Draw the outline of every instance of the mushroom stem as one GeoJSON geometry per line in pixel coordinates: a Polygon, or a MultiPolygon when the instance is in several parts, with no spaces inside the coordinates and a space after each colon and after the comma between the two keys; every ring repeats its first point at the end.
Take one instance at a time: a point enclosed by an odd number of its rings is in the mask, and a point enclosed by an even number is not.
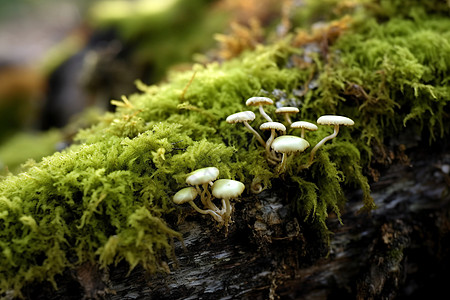
{"type": "Polygon", "coordinates": [[[194,186],[197,192],[200,196],[200,199],[202,203],[206,208],[207,205],[206,200],[203,195],[203,193],[198,185],[196,185],[194,186]]]}
{"type": "Polygon", "coordinates": [[[232,208],[232,207],[228,198],[224,199],[222,199],[222,205],[225,207],[221,210],[223,211],[224,210],[226,211],[222,214],[223,220],[224,223],[226,228],[228,228],[228,224],[231,218],[232,208]]]}
{"type": "Polygon", "coordinates": [[[301,128],[301,138],[305,138],[305,128],[301,128]]]}
{"type": "Polygon", "coordinates": [[[289,114],[285,113],[287,114],[284,114],[285,119],[288,125],[291,125],[292,123],[291,119],[290,118],[289,114]]]}
{"type": "Polygon", "coordinates": [[[211,200],[211,195],[208,189],[208,187],[209,183],[205,183],[201,186],[203,187],[203,191],[201,195],[201,199],[205,199],[204,200],[206,204],[205,206],[212,210],[216,212],[218,212],[220,211],[217,207],[211,200]]]}
{"type": "Polygon", "coordinates": [[[333,134],[329,135],[324,138],[318,143],[315,146],[312,150],[310,154],[309,163],[308,161],[308,166],[311,165],[314,158],[314,156],[317,150],[326,142],[336,137],[339,131],[339,125],[334,125],[334,130],[333,134]]]}
{"type": "Polygon", "coordinates": [[[271,133],[269,138],[268,139],[266,143],[266,151],[269,157],[273,157],[273,155],[271,153],[270,147],[275,137],[275,130],[273,129],[271,129],[271,133]]]}
{"type": "Polygon", "coordinates": [[[275,134],[275,129],[271,129],[271,134],[266,143],[266,152],[268,156],[268,160],[271,161],[280,162],[279,156],[278,158],[271,150],[271,145],[275,137],[276,133],[275,134]]]}
{"type": "Polygon", "coordinates": [[[282,158],[279,168],[279,174],[284,173],[286,166],[287,155],[284,153],[282,153],[282,158]]]}
{"type": "Polygon", "coordinates": [[[225,219],[227,219],[231,216],[232,210],[232,209],[229,199],[223,199],[223,201],[225,205],[225,219]]]}
{"type": "Polygon", "coordinates": [[[272,122],[274,121],[269,117],[271,116],[268,116],[264,110],[262,105],[259,105],[259,110],[261,114],[267,121],[272,122]]]}
{"type": "Polygon", "coordinates": [[[266,143],[265,142],[256,130],[253,129],[248,123],[249,122],[243,122],[244,126],[254,134],[257,139],[263,147],[266,147],[266,143]]]}
{"type": "Polygon", "coordinates": [[[267,160],[270,164],[275,165],[277,165],[280,161],[277,157],[277,160],[272,159],[274,158],[268,157],[267,156],[267,160]]]}
{"type": "Polygon", "coordinates": [[[213,211],[208,209],[209,210],[203,210],[198,207],[193,201],[189,201],[189,204],[198,212],[202,214],[210,214],[217,222],[222,223],[223,221],[222,217],[220,215],[213,211]]]}

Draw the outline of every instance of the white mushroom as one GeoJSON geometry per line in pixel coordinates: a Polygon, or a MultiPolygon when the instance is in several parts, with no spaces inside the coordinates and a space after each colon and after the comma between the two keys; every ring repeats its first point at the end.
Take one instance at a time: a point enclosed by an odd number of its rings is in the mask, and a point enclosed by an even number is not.
{"type": "Polygon", "coordinates": [[[249,106],[258,106],[261,114],[267,121],[271,122],[273,121],[265,112],[263,108],[263,105],[273,105],[273,100],[269,98],[265,97],[251,97],[246,101],[246,105],[249,106]]]}
{"type": "Polygon", "coordinates": [[[299,109],[296,107],[280,107],[275,110],[275,113],[284,115],[285,121],[286,119],[287,124],[292,124],[292,122],[290,118],[290,115],[295,114],[299,112],[299,109]]]}
{"type": "Polygon", "coordinates": [[[253,133],[257,139],[261,144],[265,148],[266,144],[258,132],[251,127],[248,122],[252,122],[255,118],[255,114],[251,111],[242,111],[244,112],[239,112],[231,115],[227,117],[226,122],[232,124],[239,123],[243,123],[245,127],[253,133]]]}
{"type": "Polygon", "coordinates": [[[276,133],[275,131],[279,131],[284,132],[286,131],[286,127],[281,123],[277,122],[267,122],[262,124],[261,124],[259,129],[262,130],[271,130],[271,134],[270,136],[266,142],[266,152],[269,158],[277,160],[280,160],[276,157],[277,156],[272,154],[270,148],[273,141],[275,137],[276,133]]]}
{"type": "Polygon", "coordinates": [[[317,121],[317,124],[322,125],[333,125],[334,127],[334,133],[324,138],[318,143],[315,146],[312,150],[310,154],[309,162],[309,166],[311,164],[314,158],[314,156],[317,150],[326,142],[336,137],[339,131],[339,126],[341,125],[350,126],[354,125],[354,121],[351,119],[347,117],[334,115],[326,115],[319,117],[317,121]]]}
{"type": "Polygon", "coordinates": [[[296,136],[286,135],[278,137],[274,140],[272,144],[272,148],[274,151],[282,153],[282,158],[279,171],[281,173],[285,171],[287,155],[297,152],[302,152],[310,146],[309,142],[302,138],[296,136]]]}
{"type": "Polygon", "coordinates": [[[228,179],[220,179],[215,181],[212,187],[212,192],[213,196],[219,199],[222,199],[223,208],[222,209],[222,216],[226,226],[227,226],[232,212],[232,208],[230,203],[230,199],[234,199],[240,196],[243,192],[245,188],[244,184],[239,181],[228,179]]]}
{"type": "Polygon", "coordinates": [[[219,210],[214,204],[211,200],[211,195],[208,189],[208,184],[212,184],[213,181],[216,180],[219,174],[219,170],[215,167],[205,167],[207,168],[202,168],[194,171],[190,173],[186,179],[186,183],[195,187],[197,191],[201,196],[201,201],[203,205],[213,210],[218,212],[219,210]],[[202,186],[203,191],[200,190],[199,186],[202,186]]]}
{"type": "Polygon", "coordinates": [[[186,187],[177,192],[173,197],[173,202],[176,204],[180,205],[187,202],[188,203],[198,212],[202,214],[210,214],[214,219],[220,223],[224,222],[223,221],[222,217],[217,213],[211,210],[203,210],[198,207],[194,202],[194,201],[198,194],[196,188],[192,187],[186,187]]]}
{"type": "Polygon", "coordinates": [[[315,124],[309,122],[303,121],[296,121],[290,125],[290,128],[297,129],[301,129],[301,138],[305,138],[305,130],[311,131],[315,131],[319,129],[318,128],[315,124]]]}

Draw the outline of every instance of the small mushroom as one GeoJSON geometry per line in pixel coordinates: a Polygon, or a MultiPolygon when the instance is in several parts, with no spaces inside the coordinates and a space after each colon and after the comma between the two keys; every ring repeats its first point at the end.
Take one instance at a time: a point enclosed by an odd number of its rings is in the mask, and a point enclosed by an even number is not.
{"type": "Polygon", "coordinates": [[[222,203],[223,207],[221,213],[226,226],[227,226],[232,212],[232,208],[230,203],[230,199],[234,199],[240,196],[243,192],[245,188],[244,184],[239,181],[228,179],[220,179],[215,181],[212,187],[212,192],[213,196],[219,199],[222,199],[222,203]]]}
{"type": "Polygon", "coordinates": [[[252,122],[255,118],[255,114],[251,111],[242,111],[244,112],[239,112],[231,115],[227,117],[226,122],[232,124],[239,123],[243,123],[245,127],[253,133],[257,139],[261,144],[265,148],[266,144],[258,132],[251,127],[248,122],[252,122]]]}
{"type": "Polygon", "coordinates": [[[271,130],[271,134],[266,143],[266,152],[269,158],[273,159],[278,160],[276,156],[271,153],[271,149],[270,148],[273,141],[275,137],[276,133],[275,131],[279,131],[284,132],[286,131],[286,127],[281,123],[277,122],[267,122],[262,124],[261,124],[259,129],[262,130],[271,130]]]}
{"type": "Polygon", "coordinates": [[[299,112],[299,109],[296,107],[280,107],[275,110],[275,113],[284,115],[285,121],[286,119],[287,124],[292,124],[292,122],[290,118],[290,116],[299,112]]]}
{"type": "Polygon", "coordinates": [[[192,187],[186,187],[177,192],[173,197],[173,202],[176,204],[180,205],[187,202],[198,212],[202,214],[210,214],[214,219],[220,223],[224,222],[223,221],[222,217],[217,213],[211,210],[203,210],[198,207],[194,202],[195,199],[198,195],[196,188],[192,187]]]}
{"type": "Polygon", "coordinates": [[[322,125],[333,125],[334,127],[334,131],[332,135],[327,136],[315,145],[310,154],[309,165],[311,164],[314,158],[314,156],[317,150],[326,142],[336,137],[339,131],[339,126],[341,125],[350,126],[354,125],[354,121],[351,119],[347,117],[334,115],[326,115],[319,117],[317,120],[317,124],[322,125]]]}
{"type": "Polygon", "coordinates": [[[215,211],[219,211],[219,209],[212,203],[211,199],[211,195],[208,189],[208,184],[212,184],[213,181],[216,180],[219,174],[219,170],[215,167],[205,167],[207,168],[202,168],[194,171],[190,173],[186,179],[186,183],[195,187],[197,191],[201,196],[201,201],[203,205],[215,211]],[[199,186],[202,186],[203,191],[200,190],[199,186]]]}
{"type": "Polygon", "coordinates": [[[281,173],[283,173],[286,167],[287,155],[297,152],[302,152],[310,146],[309,142],[304,139],[300,137],[288,135],[285,135],[278,137],[274,140],[272,144],[272,148],[274,151],[282,153],[282,158],[279,171],[281,173]]]}
{"type": "Polygon", "coordinates": [[[315,131],[319,129],[318,128],[315,124],[309,122],[303,121],[296,121],[290,125],[290,128],[297,129],[301,129],[301,138],[305,138],[305,130],[311,131],[315,131]]]}
{"type": "Polygon", "coordinates": [[[265,112],[263,108],[263,105],[273,105],[273,100],[269,98],[265,97],[251,97],[246,101],[246,105],[249,106],[258,106],[261,114],[267,121],[271,122],[273,121],[265,112]]]}

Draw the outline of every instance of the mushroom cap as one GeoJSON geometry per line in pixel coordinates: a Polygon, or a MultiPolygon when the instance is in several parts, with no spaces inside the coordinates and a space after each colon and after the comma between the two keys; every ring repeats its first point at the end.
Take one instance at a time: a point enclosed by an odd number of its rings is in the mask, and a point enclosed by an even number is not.
{"type": "Polygon", "coordinates": [[[251,97],[246,101],[246,105],[249,106],[269,105],[271,105],[273,104],[273,100],[269,98],[265,97],[251,97]]]}
{"type": "Polygon", "coordinates": [[[354,121],[351,119],[347,117],[335,115],[326,115],[319,117],[317,120],[317,124],[324,125],[341,125],[350,126],[354,125],[354,121]]]}
{"type": "Polygon", "coordinates": [[[260,125],[260,130],[267,130],[274,129],[280,131],[286,131],[286,127],[281,123],[277,122],[266,122],[260,125]]]}
{"type": "Polygon", "coordinates": [[[299,109],[296,107],[280,107],[275,110],[275,113],[280,114],[295,114],[299,112],[299,109]]]}
{"type": "Polygon", "coordinates": [[[186,187],[177,192],[173,197],[173,202],[177,204],[182,204],[187,202],[192,201],[196,198],[198,194],[197,190],[193,187],[186,187]]]}
{"type": "Polygon", "coordinates": [[[194,171],[190,173],[188,177],[186,179],[186,183],[190,185],[199,185],[203,184],[208,183],[215,180],[218,176],[219,174],[219,170],[215,167],[205,167],[207,168],[202,168],[194,171]]]}
{"type": "Polygon", "coordinates": [[[288,154],[295,152],[302,152],[307,148],[310,146],[309,142],[302,138],[295,136],[288,135],[284,135],[279,137],[275,138],[271,145],[271,146],[274,151],[283,153],[288,154]]]}
{"type": "Polygon", "coordinates": [[[255,114],[251,111],[245,111],[241,112],[235,113],[227,117],[226,120],[227,123],[236,123],[252,121],[255,119],[255,114]]]}
{"type": "Polygon", "coordinates": [[[318,127],[314,124],[309,122],[303,121],[295,121],[297,122],[293,122],[290,126],[292,128],[302,128],[310,131],[314,131],[318,130],[318,127]]]}
{"type": "Polygon", "coordinates": [[[215,181],[212,187],[212,193],[214,197],[221,199],[227,199],[236,198],[242,194],[245,188],[245,186],[242,182],[234,180],[228,179],[220,179],[216,181],[215,181]]]}

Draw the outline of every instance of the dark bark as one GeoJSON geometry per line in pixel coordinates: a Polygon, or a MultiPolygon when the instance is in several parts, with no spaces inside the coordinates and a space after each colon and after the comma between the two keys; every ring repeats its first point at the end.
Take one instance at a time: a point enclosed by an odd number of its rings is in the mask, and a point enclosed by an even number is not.
{"type": "Polygon", "coordinates": [[[233,223],[227,237],[223,230],[217,230],[209,217],[190,215],[180,221],[177,229],[183,233],[184,244],[175,241],[176,262],[172,261],[167,267],[170,273],[151,275],[138,267],[128,275],[128,266],[124,263],[103,272],[86,266],[76,272],[68,272],[59,278],[59,288],[56,292],[46,284],[30,286],[24,293],[30,299],[80,299],[84,296],[88,298],[115,299],[335,299],[339,298],[378,299],[400,299],[414,297],[434,297],[444,292],[450,277],[447,272],[450,266],[450,256],[448,252],[450,244],[450,179],[449,174],[450,154],[442,149],[419,153],[411,150],[411,161],[402,159],[383,171],[379,181],[371,185],[374,199],[378,207],[370,214],[357,213],[361,205],[360,191],[349,192],[341,226],[336,218],[330,217],[328,225],[332,233],[329,246],[309,223],[295,218],[286,198],[290,198],[289,189],[281,188],[271,190],[236,204],[233,223]]]}

